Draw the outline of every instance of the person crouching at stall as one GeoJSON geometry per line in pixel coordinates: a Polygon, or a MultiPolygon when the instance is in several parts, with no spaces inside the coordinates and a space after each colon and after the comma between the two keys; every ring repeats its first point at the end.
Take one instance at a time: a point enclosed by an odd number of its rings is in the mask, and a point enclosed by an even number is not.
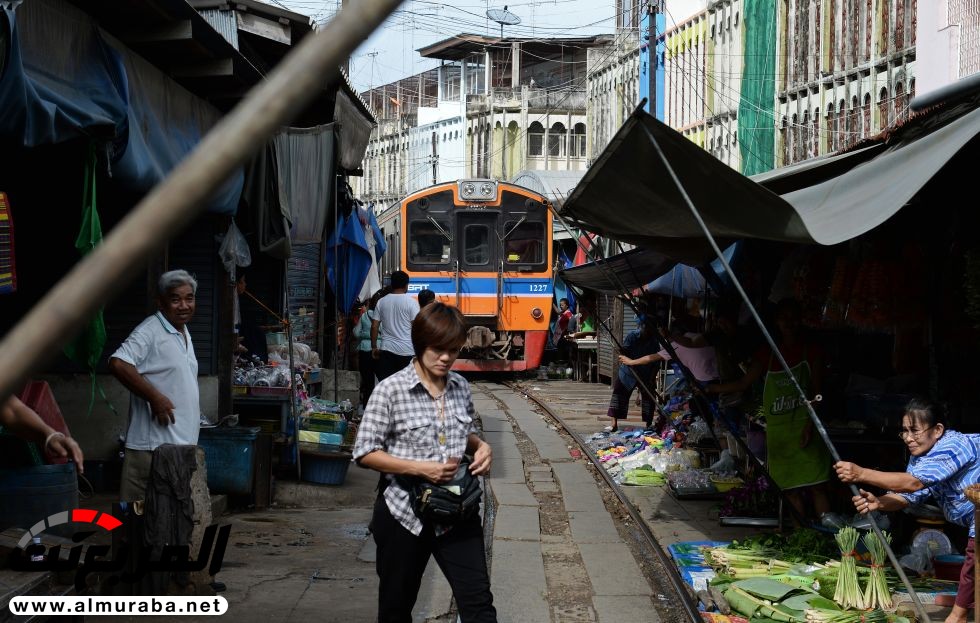
{"type": "MultiPolygon", "coordinates": [[[[477,434],[473,420],[475,414],[468,381],[450,370],[466,338],[466,326],[460,310],[437,301],[423,308],[412,323],[411,336],[415,356],[409,365],[379,383],[372,394],[360,426],[352,455],[359,465],[382,473],[381,484],[370,528],[377,546],[376,570],[380,579],[378,622],[410,622],[423,574],[430,556],[434,557],[450,584],[463,623],[496,622],[486,563],[483,531],[478,512],[480,494],[472,513],[434,520],[423,503],[430,496],[418,494],[428,483],[447,485],[467,481],[459,487],[465,490],[490,469],[493,451],[477,434]],[[466,455],[472,455],[467,475],[466,455]]],[[[434,498],[445,494],[446,489],[428,487],[434,498]]]]}
{"type": "Polygon", "coordinates": [[[873,511],[896,511],[912,505],[924,504],[931,497],[942,508],[945,518],[953,524],[969,527],[969,537],[955,603],[945,623],[966,623],[969,609],[974,607],[974,571],[975,543],[974,506],[963,492],[969,485],[980,482],[980,435],[974,434],[967,435],[946,428],[944,414],[939,406],[926,399],[917,398],[911,400],[905,408],[900,436],[905,443],[911,456],[905,472],[885,472],[869,469],[850,462],[839,462],[833,465],[841,482],[871,485],[889,491],[881,496],[862,490],[852,499],[857,511],[863,514],[873,511]]]}

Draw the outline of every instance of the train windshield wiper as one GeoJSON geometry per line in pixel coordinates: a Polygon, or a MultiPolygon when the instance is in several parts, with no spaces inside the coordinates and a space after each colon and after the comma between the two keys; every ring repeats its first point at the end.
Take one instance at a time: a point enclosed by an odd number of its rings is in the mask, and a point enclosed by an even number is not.
{"type": "Polygon", "coordinates": [[[431,222],[438,230],[441,234],[445,236],[448,241],[452,242],[453,240],[452,236],[430,215],[427,215],[427,220],[431,222]]]}
{"type": "Polygon", "coordinates": [[[505,241],[522,223],[526,221],[527,218],[526,215],[521,217],[517,223],[500,238],[501,241],[505,241]]]}

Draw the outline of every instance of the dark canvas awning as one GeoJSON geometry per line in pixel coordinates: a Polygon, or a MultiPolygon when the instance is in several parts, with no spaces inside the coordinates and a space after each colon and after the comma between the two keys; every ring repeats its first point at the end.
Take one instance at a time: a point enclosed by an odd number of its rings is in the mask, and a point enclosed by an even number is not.
{"type": "Polygon", "coordinates": [[[633,249],[608,258],[567,269],[561,272],[562,279],[576,286],[600,292],[621,293],[625,290],[631,291],[642,287],[668,272],[678,263],[666,255],[647,249],[633,249]]]}
{"type": "Polygon", "coordinates": [[[882,143],[847,154],[826,158],[750,178],[737,173],[669,127],[640,110],[633,113],[566,202],[562,212],[586,230],[658,251],[685,263],[697,265],[712,257],[699,227],[654,147],[655,139],[714,236],[723,244],[733,239],[750,238],[803,243],[836,244],[869,231],[895,214],[961,149],[980,132],[980,110],[974,109],[951,120],[952,114],[908,125],[882,143]]]}

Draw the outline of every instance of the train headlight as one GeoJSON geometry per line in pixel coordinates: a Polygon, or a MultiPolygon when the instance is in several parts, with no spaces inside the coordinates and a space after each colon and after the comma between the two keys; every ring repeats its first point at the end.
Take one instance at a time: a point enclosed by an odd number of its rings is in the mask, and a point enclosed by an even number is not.
{"type": "Polygon", "coordinates": [[[540,308],[536,307],[535,307],[531,309],[531,314],[534,319],[537,320],[541,319],[543,316],[543,312],[540,308]]]}
{"type": "Polygon", "coordinates": [[[497,182],[493,180],[479,179],[460,180],[458,187],[460,199],[466,202],[484,202],[495,201],[497,194],[497,182]]]}

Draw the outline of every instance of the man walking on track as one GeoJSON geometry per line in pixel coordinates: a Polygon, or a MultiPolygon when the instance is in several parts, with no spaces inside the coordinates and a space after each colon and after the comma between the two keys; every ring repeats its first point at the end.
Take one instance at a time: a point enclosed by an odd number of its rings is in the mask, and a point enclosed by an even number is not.
{"type": "Polygon", "coordinates": [[[371,338],[372,354],[378,361],[376,375],[380,381],[397,372],[408,365],[414,355],[414,351],[411,338],[411,326],[420,308],[417,299],[407,293],[409,282],[409,275],[402,271],[394,271],[391,276],[391,293],[378,301],[376,308],[376,318],[372,321],[371,338]],[[384,349],[378,348],[379,335],[384,349]]]}

